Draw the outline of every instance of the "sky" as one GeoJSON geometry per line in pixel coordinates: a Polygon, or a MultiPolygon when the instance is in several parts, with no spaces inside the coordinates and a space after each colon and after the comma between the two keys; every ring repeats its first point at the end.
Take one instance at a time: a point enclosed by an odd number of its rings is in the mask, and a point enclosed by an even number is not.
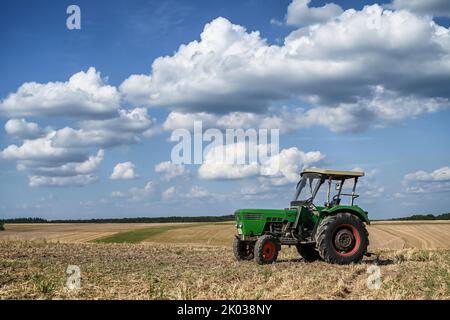
{"type": "MultiPolygon", "coordinates": [[[[50,219],[82,219],[115,217],[225,215],[239,208],[285,208],[292,199],[299,172],[306,167],[321,167],[345,170],[363,170],[366,174],[359,183],[357,204],[369,212],[373,220],[422,213],[443,214],[450,206],[450,107],[450,2],[445,0],[341,1],[276,0],[222,1],[18,1],[4,1],[0,15],[0,218],[39,217],[50,219]],[[192,132],[194,121],[202,121],[203,128],[223,132],[227,129],[279,129],[279,153],[264,164],[232,165],[225,163],[208,149],[201,164],[176,164],[170,157],[177,142],[170,138],[179,128],[192,132]],[[68,29],[66,8],[73,3],[80,8],[81,29],[68,29]],[[280,165],[269,176],[261,169],[276,162],[280,165]]],[[[231,146],[218,146],[218,151],[229,152],[231,146]]]]}

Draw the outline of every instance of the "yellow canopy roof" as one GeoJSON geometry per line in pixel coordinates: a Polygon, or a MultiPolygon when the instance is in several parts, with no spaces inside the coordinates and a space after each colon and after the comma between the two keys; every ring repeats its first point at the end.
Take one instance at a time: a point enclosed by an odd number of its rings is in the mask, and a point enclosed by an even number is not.
{"type": "Polygon", "coordinates": [[[315,173],[325,175],[334,180],[346,179],[364,176],[364,172],[358,171],[348,171],[332,170],[328,169],[312,168],[306,168],[299,174],[302,176],[306,173],[315,173]]]}

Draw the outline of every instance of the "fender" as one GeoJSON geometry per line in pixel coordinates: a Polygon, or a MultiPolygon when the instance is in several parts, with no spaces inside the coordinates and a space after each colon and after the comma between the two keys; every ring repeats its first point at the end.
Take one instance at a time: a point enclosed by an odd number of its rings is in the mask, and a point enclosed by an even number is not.
{"type": "Polygon", "coordinates": [[[339,205],[331,208],[327,208],[321,211],[321,216],[323,217],[331,215],[334,215],[341,212],[347,212],[355,215],[359,218],[364,222],[370,225],[370,221],[368,217],[368,213],[356,205],[351,206],[349,205],[339,205]]]}

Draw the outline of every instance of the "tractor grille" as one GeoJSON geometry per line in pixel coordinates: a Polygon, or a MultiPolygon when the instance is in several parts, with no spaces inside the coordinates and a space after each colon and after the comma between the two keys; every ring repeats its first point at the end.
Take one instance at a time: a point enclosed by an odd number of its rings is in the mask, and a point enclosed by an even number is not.
{"type": "Polygon", "coordinates": [[[271,222],[282,222],[283,220],[283,218],[270,217],[266,219],[268,220],[266,221],[271,222]]]}
{"type": "Polygon", "coordinates": [[[262,214],[258,213],[245,213],[243,218],[245,219],[243,220],[260,220],[262,218],[262,214]]]}

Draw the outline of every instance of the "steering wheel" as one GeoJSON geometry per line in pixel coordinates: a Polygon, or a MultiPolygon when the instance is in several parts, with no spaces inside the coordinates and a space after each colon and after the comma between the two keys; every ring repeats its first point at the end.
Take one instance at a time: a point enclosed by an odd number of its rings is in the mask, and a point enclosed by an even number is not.
{"type": "Polygon", "coordinates": [[[308,198],[306,202],[307,202],[307,207],[312,210],[317,210],[317,208],[314,204],[312,200],[312,198],[308,198]]]}

